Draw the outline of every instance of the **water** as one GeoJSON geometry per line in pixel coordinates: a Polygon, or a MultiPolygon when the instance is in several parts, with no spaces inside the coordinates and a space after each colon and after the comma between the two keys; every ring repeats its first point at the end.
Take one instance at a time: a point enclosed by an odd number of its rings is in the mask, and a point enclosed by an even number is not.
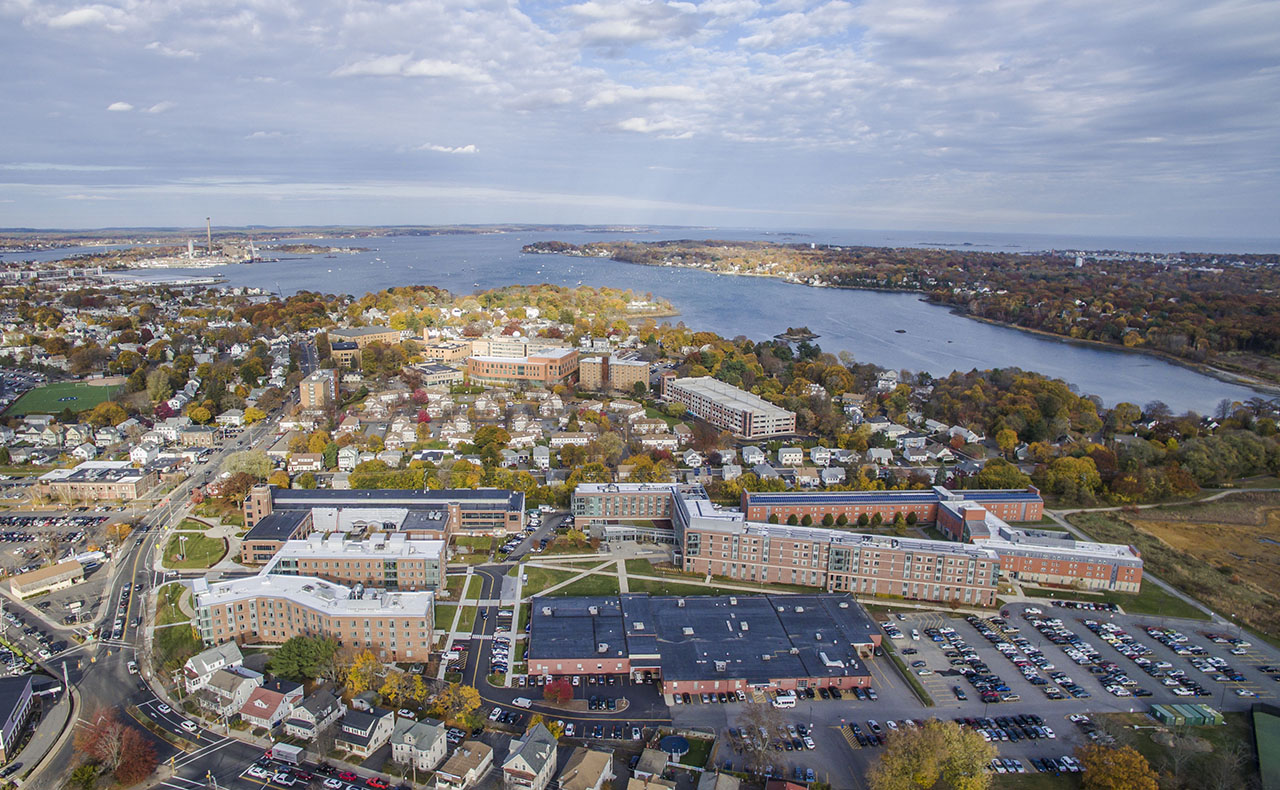
{"type": "Polygon", "coordinates": [[[360,294],[399,285],[430,284],[460,295],[512,284],[545,283],[623,288],[668,299],[681,314],[671,320],[728,337],[769,338],[791,326],[809,326],[826,352],[850,351],[858,361],[944,376],[953,371],[1015,366],[1065,380],[1081,392],[1099,396],[1109,405],[1123,400],[1140,404],[1161,399],[1176,412],[1192,409],[1206,414],[1222,399],[1244,400],[1260,393],[1145,355],[1067,342],[975,321],[922,301],[918,295],[807,287],[764,278],[718,275],[697,270],[633,265],[606,260],[519,253],[525,243],[555,239],[579,243],[617,239],[712,238],[916,246],[923,244],[981,249],[1030,250],[1053,248],[1122,249],[1134,251],[1214,250],[1244,252],[1280,249],[1280,244],[1265,241],[1234,244],[1175,239],[1161,247],[1156,240],[1067,238],[998,234],[850,231],[788,235],[724,229],[679,229],[631,234],[572,232],[491,234],[322,240],[315,243],[370,248],[367,252],[203,269],[149,270],[136,276],[149,280],[218,274],[230,285],[253,286],[288,295],[300,290],[360,294]]]}

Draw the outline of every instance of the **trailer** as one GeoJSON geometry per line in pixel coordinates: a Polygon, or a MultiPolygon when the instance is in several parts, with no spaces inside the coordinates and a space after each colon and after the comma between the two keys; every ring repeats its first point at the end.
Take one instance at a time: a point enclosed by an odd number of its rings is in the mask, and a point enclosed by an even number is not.
{"type": "Polygon", "coordinates": [[[283,743],[275,743],[268,752],[268,756],[273,760],[295,766],[299,765],[302,761],[304,751],[302,747],[283,743]]]}

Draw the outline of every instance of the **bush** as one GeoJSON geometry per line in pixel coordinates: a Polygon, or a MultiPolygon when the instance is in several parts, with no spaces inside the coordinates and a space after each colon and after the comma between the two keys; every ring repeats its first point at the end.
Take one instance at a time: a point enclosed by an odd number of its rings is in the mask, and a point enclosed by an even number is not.
{"type": "Polygon", "coordinates": [[[869,516],[865,513],[861,513],[858,517],[857,522],[858,527],[865,527],[869,525],[870,521],[869,516]]]}
{"type": "Polygon", "coordinates": [[[799,524],[799,520],[794,513],[789,515],[786,523],[791,526],[795,526],[799,524]]]}
{"type": "Polygon", "coordinates": [[[848,525],[849,521],[848,516],[842,512],[836,519],[836,524],[842,527],[848,525]]]}
{"type": "Polygon", "coordinates": [[[911,525],[915,525],[919,519],[917,515],[914,511],[907,514],[906,519],[907,524],[911,525]]]}
{"type": "Polygon", "coordinates": [[[829,512],[823,516],[821,524],[826,527],[830,527],[834,525],[835,521],[834,517],[829,512]]]}
{"type": "Polygon", "coordinates": [[[813,522],[812,516],[806,513],[801,520],[801,524],[804,526],[812,526],[813,522]]]}

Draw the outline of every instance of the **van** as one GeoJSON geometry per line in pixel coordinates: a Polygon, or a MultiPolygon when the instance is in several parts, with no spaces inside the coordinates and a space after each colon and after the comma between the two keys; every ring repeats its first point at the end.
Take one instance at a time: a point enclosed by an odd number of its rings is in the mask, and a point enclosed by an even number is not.
{"type": "Polygon", "coordinates": [[[796,704],[796,697],[794,692],[786,691],[778,693],[772,703],[773,707],[781,709],[786,708],[794,708],[796,704]]]}
{"type": "Polygon", "coordinates": [[[920,638],[920,632],[916,629],[912,629],[911,634],[911,639],[918,641],[920,638]]]}
{"type": "Polygon", "coordinates": [[[532,700],[525,697],[517,697],[512,702],[513,705],[523,708],[530,708],[532,704],[532,700]]]}

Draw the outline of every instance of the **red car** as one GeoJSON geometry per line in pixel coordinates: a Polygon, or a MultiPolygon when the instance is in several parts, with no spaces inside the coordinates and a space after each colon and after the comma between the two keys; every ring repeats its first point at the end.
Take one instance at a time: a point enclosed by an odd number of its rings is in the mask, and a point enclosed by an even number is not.
{"type": "Polygon", "coordinates": [[[392,786],[388,783],[376,775],[367,779],[365,783],[367,786],[376,790],[387,790],[392,786]]]}
{"type": "Polygon", "coordinates": [[[338,776],[340,779],[346,782],[357,782],[359,778],[357,775],[351,772],[344,771],[339,773],[338,776]]]}

